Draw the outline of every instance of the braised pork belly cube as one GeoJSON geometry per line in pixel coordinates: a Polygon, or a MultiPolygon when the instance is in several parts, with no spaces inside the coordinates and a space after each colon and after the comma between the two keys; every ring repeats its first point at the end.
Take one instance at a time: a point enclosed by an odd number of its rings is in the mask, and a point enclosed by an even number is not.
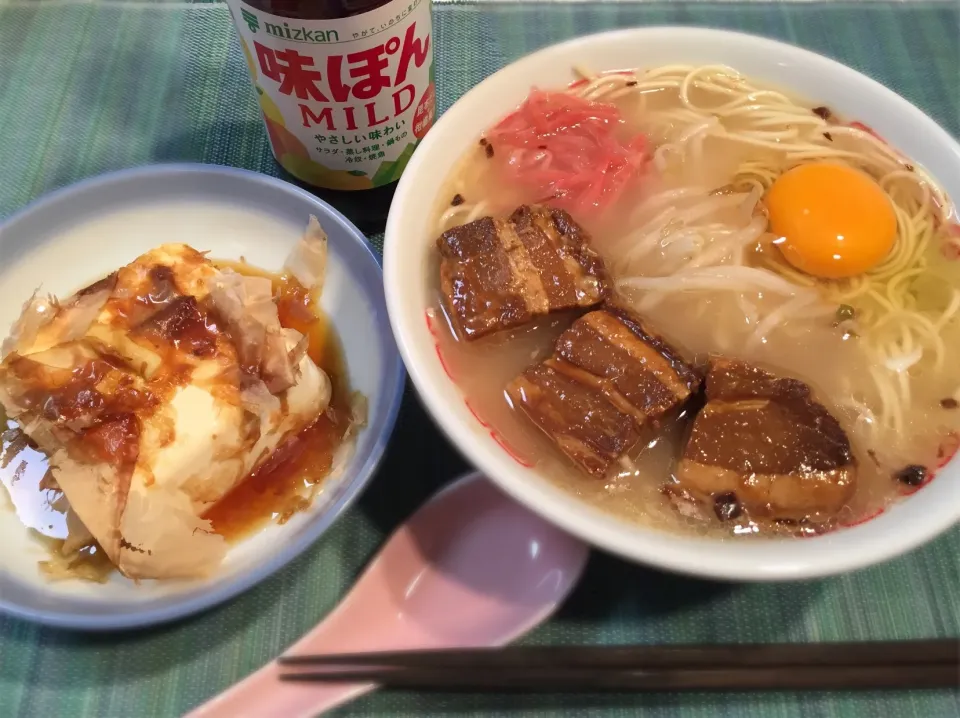
{"type": "Polygon", "coordinates": [[[686,401],[700,385],[700,377],[675,349],[657,335],[646,330],[640,320],[622,308],[607,304],[602,310],[591,312],[578,319],[556,342],[555,356],[577,369],[582,381],[593,384],[606,398],[632,417],[640,426],[657,419],[686,401]]]}
{"type": "Polygon", "coordinates": [[[630,414],[625,413],[612,403],[591,383],[583,383],[566,371],[571,366],[561,361],[549,360],[528,369],[508,385],[507,391],[515,407],[520,409],[543,431],[547,434],[567,457],[588,473],[603,477],[613,464],[640,439],[640,430],[630,414]]]}
{"type": "Polygon", "coordinates": [[[760,368],[735,360],[713,359],[706,380],[706,403],[696,416],[676,474],[680,488],[701,500],[712,503],[720,518],[734,518],[744,511],[754,518],[821,521],[837,513],[849,499],[855,487],[856,464],[847,435],[828,410],[814,399],[810,386],[799,380],[776,376],[760,368]]]}
{"type": "Polygon", "coordinates": [[[663,339],[645,329],[639,320],[620,308],[608,306],[583,316],[558,338],[553,356],[527,370],[508,385],[507,392],[515,408],[522,410],[532,422],[548,435],[565,455],[587,473],[601,477],[650,430],[658,426],[663,417],[686,402],[699,386],[699,376],[663,339]]]}
{"type": "Polygon", "coordinates": [[[602,261],[589,246],[590,237],[565,211],[538,206],[521,206],[505,220],[486,217],[444,232],[436,242],[441,255],[440,286],[450,318],[459,337],[466,340],[472,340],[500,331],[515,328],[550,313],[579,308],[586,309],[600,304],[610,292],[610,284],[602,261]]]}

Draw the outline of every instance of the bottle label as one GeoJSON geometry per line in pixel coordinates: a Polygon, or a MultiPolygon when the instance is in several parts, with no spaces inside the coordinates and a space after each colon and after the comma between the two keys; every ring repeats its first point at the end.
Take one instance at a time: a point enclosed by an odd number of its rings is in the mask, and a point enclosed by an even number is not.
{"type": "Polygon", "coordinates": [[[436,107],[433,62],[431,0],[393,0],[380,8],[348,18],[329,20],[303,20],[280,17],[256,9],[239,0],[228,0],[253,81],[274,155],[286,170],[307,183],[331,189],[367,189],[397,181],[417,144],[434,122],[436,107]]]}

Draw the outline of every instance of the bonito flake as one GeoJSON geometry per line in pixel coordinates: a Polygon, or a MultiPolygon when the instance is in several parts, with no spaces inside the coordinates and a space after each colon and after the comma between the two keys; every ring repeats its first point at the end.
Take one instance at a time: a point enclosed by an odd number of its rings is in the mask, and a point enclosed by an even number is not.
{"type": "MultiPolygon", "coordinates": [[[[331,380],[306,354],[307,341],[297,330],[282,328],[269,280],[218,268],[203,254],[184,244],[169,244],[153,249],[112,274],[62,301],[38,294],[28,300],[4,345],[0,374],[0,400],[8,416],[48,455],[54,480],[69,501],[71,511],[124,575],[134,578],[198,577],[211,573],[223,559],[227,545],[202,515],[288,439],[310,425],[330,405],[331,380]]],[[[326,237],[313,217],[310,228],[288,261],[288,268],[299,280],[319,285],[325,271],[326,237]]]]}

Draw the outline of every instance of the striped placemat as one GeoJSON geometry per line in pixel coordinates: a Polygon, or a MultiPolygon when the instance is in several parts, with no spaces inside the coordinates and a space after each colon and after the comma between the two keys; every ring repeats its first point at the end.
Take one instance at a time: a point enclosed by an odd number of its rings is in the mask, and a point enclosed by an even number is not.
{"type": "MultiPolygon", "coordinates": [[[[0,2],[0,217],[49,190],[107,170],[160,161],[199,161],[235,165],[276,174],[226,8],[218,2],[0,2]]],[[[325,615],[335,604],[387,532],[428,495],[466,467],[434,429],[415,400],[408,396],[387,461],[363,500],[307,556],[231,604],[175,626],[115,636],[84,636],[0,618],[0,716],[123,718],[179,715],[266,662],[325,615]]],[[[704,641],[811,641],[960,636],[960,528],[926,547],[885,565],[839,578],[790,585],[723,585],[666,575],[595,554],[580,587],[559,615],[526,639],[533,643],[610,643],[704,641]]],[[[435,11],[439,97],[441,110],[499,66],[533,49],[578,34],[631,25],[691,24],[733,28],[780,38],[828,54],[884,82],[927,111],[953,134],[960,135],[960,10],[956,3],[699,3],[621,3],[497,4],[443,3],[435,11]]],[[[790,718],[829,717],[947,718],[960,715],[960,698],[955,691],[848,694],[770,694],[571,697],[373,695],[341,710],[340,715],[613,716],[790,718]]]]}

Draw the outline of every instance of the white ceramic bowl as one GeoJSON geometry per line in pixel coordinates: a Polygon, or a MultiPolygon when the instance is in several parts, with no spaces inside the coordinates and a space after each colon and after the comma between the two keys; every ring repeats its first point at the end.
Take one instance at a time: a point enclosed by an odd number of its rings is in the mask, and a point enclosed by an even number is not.
{"type": "Polygon", "coordinates": [[[436,279],[428,275],[428,257],[434,245],[433,217],[440,188],[461,156],[493,122],[518,105],[532,86],[562,87],[572,80],[571,65],[583,65],[598,71],[676,63],[726,64],[759,81],[780,86],[871,125],[891,143],[928,169],[951,197],[960,197],[960,146],[930,118],[889,89],[843,65],[807,51],[762,38],[719,30],[655,27],[616,31],[580,38],[541,50],[504,68],[467,93],[435,125],[416,152],[399,183],[386,228],[384,263],[386,296],[392,326],[407,369],[432,415],[463,453],[513,497],[584,540],[629,559],[671,570],[709,577],[742,580],[786,580],[828,575],[874,564],[919,546],[960,520],[960,463],[953,461],[925,488],[866,523],[807,540],[719,541],[667,533],[624,522],[588,506],[510,458],[465,406],[459,390],[442,369],[424,317],[436,279]]]}
{"type": "Polygon", "coordinates": [[[368,397],[368,423],[358,434],[355,453],[339,475],[328,478],[310,508],[281,525],[270,523],[230,547],[221,569],[205,580],[142,581],[139,585],[114,573],[105,585],[73,580],[52,582],[41,576],[36,563],[48,557],[7,504],[6,490],[0,489],[0,612],[52,625],[88,630],[126,629],[172,620],[215,605],[253,586],[308,549],[354,501],[374,473],[393,428],[403,390],[404,371],[386,320],[379,263],[363,235],[337,211],[296,186],[246,170],[208,165],[161,165],[121,171],[86,180],[41,198],[0,225],[0,336],[5,336],[26,298],[38,287],[63,297],[164,242],[185,242],[220,259],[246,258],[255,266],[276,271],[301,236],[311,213],[317,217],[329,236],[328,269],[320,303],[332,321],[341,340],[352,387],[368,397]]]}

